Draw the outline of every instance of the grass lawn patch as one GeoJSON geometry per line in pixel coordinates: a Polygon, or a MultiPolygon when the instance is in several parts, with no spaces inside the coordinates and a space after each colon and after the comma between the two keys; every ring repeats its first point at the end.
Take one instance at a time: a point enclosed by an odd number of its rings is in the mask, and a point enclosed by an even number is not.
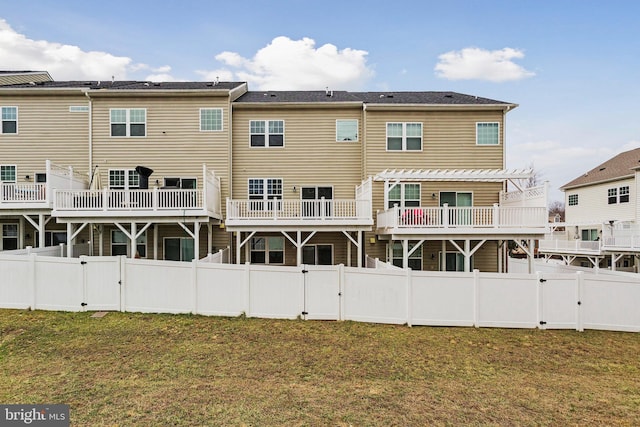
{"type": "Polygon", "coordinates": [[[72,426],[204,425],[289,426],[526,425],[640,425],[640,334],[594,331],[590,332],[393,326],[351,322],[291,321],[175,315],[110,313],[101,318],[92,318],[90,313],[0,310],[0,403],[69,403],[72,426]]]}

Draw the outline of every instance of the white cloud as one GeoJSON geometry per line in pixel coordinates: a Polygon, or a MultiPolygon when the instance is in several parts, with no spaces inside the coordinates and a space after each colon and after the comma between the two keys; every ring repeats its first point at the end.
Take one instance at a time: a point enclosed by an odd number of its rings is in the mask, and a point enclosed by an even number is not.
{"type": "Polygon", "coordinates": [[[158,82],[184,81],[177,78],[170,74],[171,70],[171,66],[166,65],[160,67],[151,69],[153,74],[148,75],[144,78],[149,81],[158,82]]]}
{"type": "Polygon", "coordinates": [[[125,57],[118,57],[105,52],[93,51],[86,52],[75,46],[56,43],[43,40],[32,40],[23,35],[18,33],[4,20],[0,19],[0,56],[5,68],[9,67],[14,70],[29,70],[48,71],[55,80],[111,79],[112,75],[119,79],[126,79],[128,68],[132,62],[131,58],[125,57]]]}
{"type": "Polygon", "coordinates": [[[450,51],[439,56],[439,61],[435,67],[435,72],[438,77],[450,80],[485,80],[495,82],[500,82],[518,80],[534,76],[536,74],[525,69],[512,60],[524,58],[524,52],[517,49],[507,48],[491,51],[478,48],[465,48],[459,51],[450,51]]]}
{"type": "Polygon", "coordinates": [[[169,74],[159,73],[155,74],[146,75],[145,80],[155,82],[163,82],[182,81],[178,79],[177,79],[173,76],[169,74]]]}
{"type": "MultiPolygon", "coordinates": [[[[373,76],[373,72],[366,64],[366,51],[347,48],[339,50],[333,44],[326,44],[316,48],[315,41],[309,38],[293,40],[283,36],[274,39],[251,58],[245,58],[237,53],[224,51],[214,58],[234,70],[223,69],[215,72],[222,76],[224,72],[231,75],[233,80],[247,81],[257,89],[288,90],[321,89],[327,86],[338,89],[355,89],[363,87],[367,79],[373,76]]],[[[200,70],[200,74],[211,74],[200,70]]]]}
{"type": "Polygon", "coordinates": [[[233,73],[229,70],[223,69],[216,70],[207,71],[203,70],[196,70],[196,74],[200,75],[204,81],[209,81],[217,81],[215,80],[224,81],[233,81],[234,77],[233,73]]]}

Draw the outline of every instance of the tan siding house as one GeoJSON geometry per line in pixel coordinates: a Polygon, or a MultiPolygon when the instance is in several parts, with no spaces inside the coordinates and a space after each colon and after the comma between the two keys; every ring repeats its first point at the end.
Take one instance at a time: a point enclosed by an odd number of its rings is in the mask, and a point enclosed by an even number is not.
{"type": "Polygon", "coordinates": [[[284,263],[293,263],[307,261],[351,264],[353,246],[356,241],[355,255],[362,247],[358,233],[371,228],[372,222],[369,200],[361,201],[362,213],[357,210],[356,189],[363,184],[362,167],[362,105],[346,96],[329,96],[324,92],[303,93],[297,92],[247,93],[233,104],[232,177],[233,185],[225,228],[236,233],[236,259],[241,262],[263,256],[255,249],[270,241],[285,248],[284,263]]]}
{"type": "Polygon", "coordinates": [[[47,82],[0,85],[0,105],[4,113],[0,160],[3,181],[0,202],[0,221],[12,224],[3,229],[5,246],[43,245],[50,240],[35,238],[35,231],[64,230],[70,246],[91,242],[90,251],[97,255],[123,255],[186,261],[229,246],[235,262],[278,264],[329,264],[364,265],[367,256],[405,267],[430,270],[502,270],[504,242],[511,239],[523,240],[542,235],[546,229],[538,217],[546,218],[546,193],[536,205],[517,183],[532,172],[504,169],[504,116],[515,104],[449,92],[247,91],[247,84],[237,82],[47,82]],[[506,193],[507,181],[514,182],[518,191],[506,193]],[[68,171],[52,164],[72,165],[68,171]]]}

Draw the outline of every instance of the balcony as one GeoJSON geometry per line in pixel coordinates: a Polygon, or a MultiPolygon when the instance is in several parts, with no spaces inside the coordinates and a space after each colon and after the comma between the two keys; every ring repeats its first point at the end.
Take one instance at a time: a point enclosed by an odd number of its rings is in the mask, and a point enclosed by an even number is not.
{"type": "Polygon", "coordinates": [[[568,240],[566,235],[559,239],[552,239],[548,238],[540,241],[540,252],[551,254],[584,256],[595,255],[605,255],[615,253],[640,253],[640,227],[632,222],[621,221],[615,224],[599,224],[592,226],[602,228],[602,239],[590,241],[575,239],[568,240]]]}
{"type": "Polygon", "coordinates": [[[46,172],[46,182],[40,183],[10,183],[6,182],[0,183],[0,210],[13,210],[52,209],[52,192],[58,189],[80,189],[87,188],[87,184],[86,179],[76,174],[71,167],[62,167],[52,164],[48,159],[45,164],[46,172]]]}
{"type": "Polygon", "coordinates": [[[581,255],[590,256],[594,255],[597,256],[602,254],[602,250],[601,241],[585,241],[577,239],[573,240],[551,239],[539,240],[539,253],[546,253],[568,255],[581,255]]]}
{"type": "Polygon", "coordinates": [[[125,218],[148,217],[185,217],[206,216],[221,219],[220,188],[219,178],[212,172],[203,167],[204,184],[203,189],[125,189],[79,190],[54,190],[52,216],[70,218],[95,218],[106,217],[125,218]]]}
{"type": "Polygon", "coordinates": [[[46,183],[25,183],[27,184],[8,183],[4,182],[0,184],[0,207],[10,207],[14,208],[18,206],[23,207],[30,207],[36,205],[44,205],[45,208],[48,202],[47,195],[47,187],[46,183]]]}
{"type": "Polygon", "coordinates": [[[317,226],[328,225],[373,225],[371,214],[371,202],[367,200],[346,200],[328,199],[306,200],[233,200],[227,199],[227,216],[226,227],[241,226],[297,225],[313,225],[317,226]]]}
{"type": "Polygon", "coordinates": [[[547,229],[547,209],[543,207],[504,207],[497,204],[489,207],[450,207],[446,204],[441,207],[394,207],[378,213],[377,218],[377,233],[381,235],[421,235],[425,236],[474,235],[543,235],[547,229]]]}
{"type": "Polygon", "coordinates": [[[356,226],[370,228],[373,224],[371,198],[372,180],[370,178],[355,188],[355,199],[304,199],[236,200],[227,199],[227,206],[225,226],[229,229],[260,227],[314,227],[335,228],[356,226]]]}

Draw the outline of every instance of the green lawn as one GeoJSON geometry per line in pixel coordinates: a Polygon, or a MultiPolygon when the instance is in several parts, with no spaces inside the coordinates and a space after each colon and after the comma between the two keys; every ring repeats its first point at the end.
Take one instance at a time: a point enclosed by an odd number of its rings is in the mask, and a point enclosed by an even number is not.
{"type": "Polygon", "coordinates": [[[302,426],[542,425],[640,425],[640,334],[591,331],[587,332],[390,326],[348,322],[288,321],[236,318],[110,313],[104,318],[90,318],[91,313],[67,313],[0,310],[0,403],[69,403],[72,425],[165,426],[171,425],[302,426]]]}

